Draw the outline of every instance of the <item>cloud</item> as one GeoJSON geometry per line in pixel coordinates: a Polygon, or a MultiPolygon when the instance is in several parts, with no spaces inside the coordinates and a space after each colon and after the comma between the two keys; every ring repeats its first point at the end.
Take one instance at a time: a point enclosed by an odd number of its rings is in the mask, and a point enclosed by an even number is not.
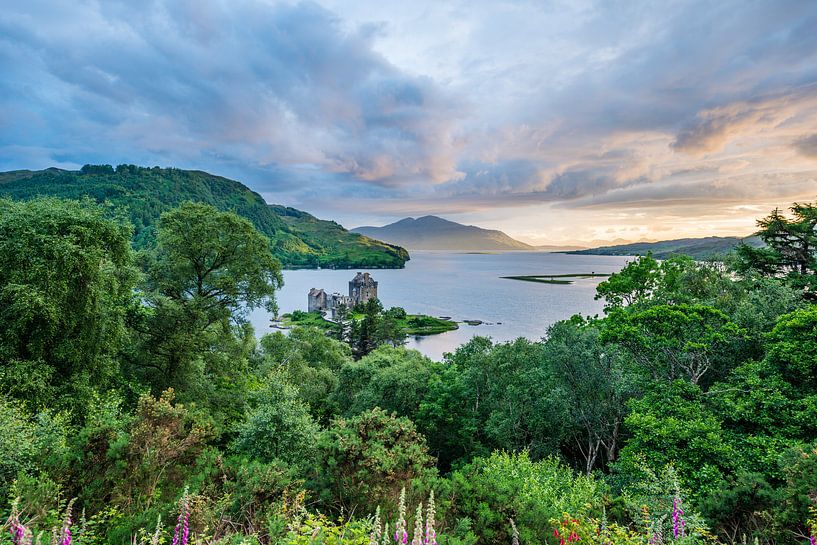
{"type": "Polygon", "coordinates": [[[159,164],[208,170],[244,181],[269,199],[356,224],[367,223],[370,215],[470,214],[513,223],[525,207],[545,206],[552,221],[541,228],[559,229],[576,216],[592,223],[601,211],[656,210],[658,205],[709,208],[712,202],[740,199],[746,207],[801,194],[814,168],[817,102],[817,5],[809,2],[668,2],[658,11],[648,2],[466,2],[330,0],[295,2],[264,0],[32,1],[0,0],[0,168],[75,167],[87,162],[159,164]]]}
{"type": "Polygon", "coordinates": [[[255,2],[155,2],[141,4],[81,2],[75,11],[50,10],[50,4],[8,6],[0,23],[5,39],[0,47],[0,67],[17,78],[4,96],[3,104],[18,112],[7,121],[15,129],[27,122],[42,127],[30,135],[31,143],[61,140],[82,162],[91,147],[111,156],[133,154],[122,159],[136,161],[141,157],[187,158],[191,162],[208,155],[246,161],[249,165],[319,164],[327,173],[348,174],[362,181],[390,184],[413,178],[446,180],[457,176],[452,129],[460,104],[428,78],[406,74],[372,49],[375,31],[371,25],[345,30],[338,16],[310,2],[270,4],[255,2]]]}
{"type": "Polygon", "coordinates": [[[794,146],[797,151],[804,156],[817,159],[817,134],[814,134],[802,137],[795,141],[794,146]]]}
{"type": "Polygon", "coordinates": [[[777,128],[794,117],[806,107],[817,103],[817,86],[809,86],[803,89],[793,91],[778,97],[736,102],[699,112],[694,122],[682,130],[671,145],[674,150],[694,154],[703,154],[722,150],[730,140],[748,133],[755,134],[777,128]]]}

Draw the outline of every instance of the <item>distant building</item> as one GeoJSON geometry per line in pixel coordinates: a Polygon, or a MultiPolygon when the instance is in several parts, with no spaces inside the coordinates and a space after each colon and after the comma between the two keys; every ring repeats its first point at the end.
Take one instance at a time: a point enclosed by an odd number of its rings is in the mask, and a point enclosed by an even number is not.
{"type": "Polygon", "coordinates": [[[335,293],[328,294],[324,289],[312,288],[308,293],[308,311],[325,313],[330,312],[334,320],[336,318],[338,310],[342,307],[350,309],[358,304],[364,304],[370,300],[378,298],[377,291],[378,282],[373,279],[369,273],[358,273],[349,283],[349,295],[347,296],[335,293]]]}
{"type": "Polygon", "coordinates": [[[355,305],[359,303],[364,304],[370,300],[378,298],[377,288],[379,283],[373,279],[369,273],[362,273],[358,272],[356,276],[349,282],[349,296],[355,305]]]}
{"type": "Polygon", "coordinates": [[[328,301],[326,292],[323,289],[311,288],[308,294],[308,311],[313,312],[317,311],[322,312],[328,310],[328,301]]]}

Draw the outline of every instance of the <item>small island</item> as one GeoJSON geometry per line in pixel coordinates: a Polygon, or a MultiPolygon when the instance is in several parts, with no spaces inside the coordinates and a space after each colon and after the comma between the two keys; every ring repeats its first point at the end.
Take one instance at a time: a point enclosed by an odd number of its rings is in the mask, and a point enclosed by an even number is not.
{"type": "MultiPolygon", "coordinates": [[[[343,328],[343,322],[359,322],[365,319],[370,301],[378,302],[378,282],[368,273],[358,272],[348,285],[348,295],[337,293],[328,293],[322,288],[312,288],[308,294],[308,311],[296,311],[282,315],[281,326],[285,328],[297,326],[308,326],[317,327],[331,333],[343,328]]],[[[378,311],[393,321],[399,331],[404,335],[419,336],[438,334],[458,329],[458,323],[449,319],[416,314],[407,314],[403,308],[395,307],[390,309],[378,311]]]]}
{"type": "MultiPolygon", "coordinates": [[[[401,309],[395,308],[385,312],[397,311],[396,323],[399,329],[407,336],[422,336],[433,335],[455,330],[459,328],[458,323],[453,321],[426,315],[406,314],[403,310],[402,317],[399,316],[401,309]]],[[[308,312],[295,310],[291,313],[283,314],[281,322],[281,326],[285,328],[298,327],[316,327],[332,333],[341,327],[341,323],[326,318],[319,312],[314,311],[308,312]]],[[[354,321],[361,321],[366,316],[362,309],[353,309],[347,318],[354,321]]]]}
{"type": "Polygon", "coordinates": [[[505,276],[499,278],[523,281],[549,284],[566,285],[573,284],[575,280],[580,279],[610,277],[609,273],[598,273],[593,272],[589,273],[562,274],[552,275],[527,275],[505,276]]]}

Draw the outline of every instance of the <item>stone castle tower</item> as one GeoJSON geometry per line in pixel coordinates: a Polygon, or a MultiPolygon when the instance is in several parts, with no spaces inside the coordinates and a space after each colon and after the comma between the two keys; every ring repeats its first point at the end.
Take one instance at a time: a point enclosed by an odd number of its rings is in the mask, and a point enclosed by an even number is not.
{"type": "Polygon", "coordinates": [[[358,272],[356,276],[349,282],[349,297],[354,305],[359,303],[364,304],[370,300],[378,298],[377,288],[379,283],[371,277],[369,273],[364,273],[358,272]]]}

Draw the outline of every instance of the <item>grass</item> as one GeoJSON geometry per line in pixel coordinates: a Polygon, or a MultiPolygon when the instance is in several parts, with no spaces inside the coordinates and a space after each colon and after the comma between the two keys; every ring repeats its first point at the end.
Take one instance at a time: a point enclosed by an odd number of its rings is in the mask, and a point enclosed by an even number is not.
{"type": "Polygon", "coordinates": [[[565,285],[571,284],[577,279],[581,279],[603,277],[608,277],[611,275],[607,273],[591,273],[562,274],[554,275],[528,275],[506,276],[500,278],[522,281],[550,284],[565,285]]]}
{"type": "MultiPolygon", "coordinates": [[[[453,321],[425,315],[418,315],[408,314],[404,319],[398,320],[398,325],[406,335],[421,336],[438,334],[458,329],[458,324],[453,321]]],[[[334,330],[338,327],[335,323],[325,319],[319,312],[311,312],[295,311],[290,314],[284,314],[281,322],[283,327],[306,326],[316,327],[328,331],[334,330]]],[[[351,315],[352,320],[363,320],[363,314],[356,313],[351,315]]]]}
{"type": "Polygon", "coordinates": [[[406,320],[400,320],[400,325],[408,335],[416,335],[418,336],[438,334],[458,329],[458,324],[454,321],[423,315],[407,315],[406,320]]]}

